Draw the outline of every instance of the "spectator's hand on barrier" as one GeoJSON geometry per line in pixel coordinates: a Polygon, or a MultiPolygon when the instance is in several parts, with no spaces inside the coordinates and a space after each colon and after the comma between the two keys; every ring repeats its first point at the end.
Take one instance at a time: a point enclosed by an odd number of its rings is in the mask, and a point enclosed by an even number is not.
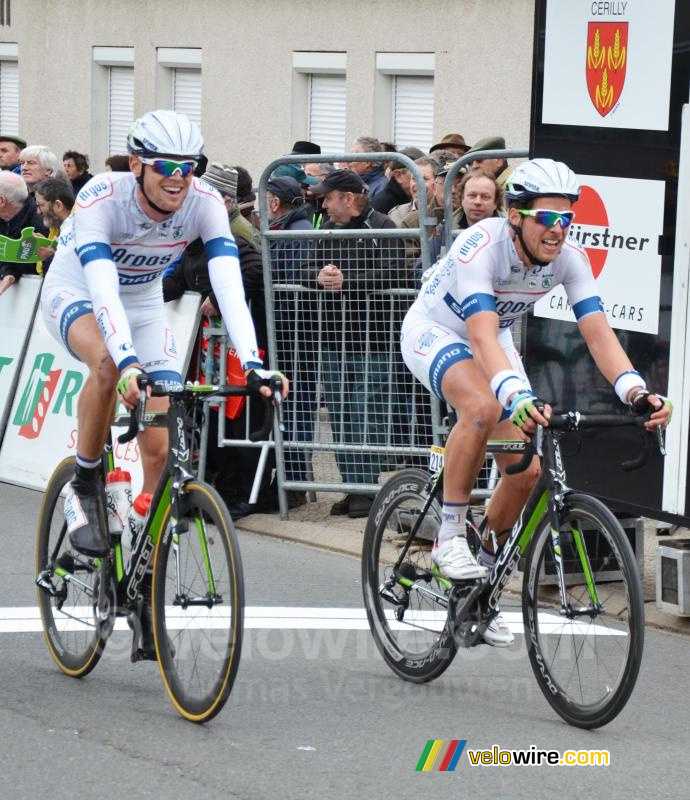
{"type": "MultiPolygon", "coordinates": [[[[127,409],[131,410],[139,404],[141,396],[141,391],[137,383],[137,376],[145,374],[143,369],[137,364],[130,364],[122,370],[117,386],[117,393],[127,409]]],[[[151,390],[149,386],[146,391],[150,397],[151,390]]]]}
{"type": "MultiPolygon", "coordinates": [[[[287,377],[278,371],[259,369],[249,369],[244,373],[249,387],[254,383],[260,382],[275,376],[281,378],[281,396],[284,401],[289,393],[289,381],[287,377]]],[[[262,396],[271,397],[272,393],[270,387],[266,386],[262,386],[259,391],[262,396]]]]}
{"type": "Polygon", "coordinates": [[[344,277],[342,272],[335,264],[327,264],[318,272],[317,281],[325,290],[340,290],[342,289],[344,277]]]}
{"type": "Polygon", "coordinates": [[[208,317],[218,316],[219,312],[213,304],[209,296],[205,299],[201,305],[200,310],[202,315],[208,317]]]}
{"type": "Polygon", "coordinates": [[[14,275],[5,275],[0,281],[0,295],[7,291],[16,281],[14,275]]]}

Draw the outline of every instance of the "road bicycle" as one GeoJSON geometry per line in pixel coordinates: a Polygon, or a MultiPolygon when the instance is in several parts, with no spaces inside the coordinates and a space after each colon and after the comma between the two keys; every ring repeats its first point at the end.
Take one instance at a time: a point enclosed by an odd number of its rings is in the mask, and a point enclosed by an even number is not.
{"type": "MultiPolygon", "coordinates": [[[[242,566],[236,531],[224,502],[213,487],[193,477],[193,443],[205,402],[211,397],[245,396],[254,392],[254,387],[189,384],[161,389],[151,384],[151,396],[170,396],[170,410],[163,414],[146,414],[144,398],[130,416],[128,431],[117,439],[124,444],[147,426],[167,426],[169,433],[169,457],[152,499],[150,510],[126,565],[119,536],[109,536],[110,552],[102,558],[84,556],[71,547],[64,515],[64,502],[74,471],[75,457],[66,458],[57,467],[47,485],[39,517],[36,580],[43,629],[50,653],[61,672],[79,679],[95,669],[118,617],[125,617],[133,632],[131,661],[142,660],[142,614],[150,602],[155,654],[168,696],[179,713],[188,720],[203,723],[218,714],[229,697],[239,665],[243,631],[244,591],[242,566]]],[[[273,407],[269,398],[263,428],[250,436],[255,440],[267,439],[273,423],[273,407]]],[[[104,476],[115,466],[110,436],[101,459],[104,476]]],[[[108,530],[103,482],[99,486],[101,526],[108,530]]],[[[279,380],[269,379],[274,403],[280,404],[279,380]]],[[[143,399],[149,382],[144,376],[139,380],[143,399]]]]}
{"type": "MultiPolygon", "coordinates": [[[[541,474],[486,580],[452,581],[443,578],[431,560],[431,546],[441,525],[443,466],[431,475],[419,469],[403,469],[382,486],[369,514],[363,542],[362,577],[364,600],[373,637],[388,666],[403,679],[421,683],[438,677],[448,668],[459,647],[473,647],[482,643],[482,633],[498,611],[499,600],[513,571],[522,564],[522,616],[530,662],[539,686],[554,710],[570,724],[591,729],[610,722],[624,707],[634,687],[642,658],[644,634],[644,605],[638,568],[630,541],[614,514],[597,498],[568,488],[560,441],[566,433],[588,429],[638,425],[643,432],[643,443],[635,458],[622,464],[623,469],[637,469],[646,462],[654,436],[641,429],[645,417],[570,412],[552,416],[549,427],[539,427],[529,444],[519,441],[490,441],[486,451],[493,453],[523,453],[519,463],[507,467],[510,474],[526,469],[536,452],[541,462],[541,474]]],[[[484,523],[477,525],[469,514],[468,539],[475,548],[484,523]]],[[[661,433],[658,447],[664,453],[661,433]]]]}

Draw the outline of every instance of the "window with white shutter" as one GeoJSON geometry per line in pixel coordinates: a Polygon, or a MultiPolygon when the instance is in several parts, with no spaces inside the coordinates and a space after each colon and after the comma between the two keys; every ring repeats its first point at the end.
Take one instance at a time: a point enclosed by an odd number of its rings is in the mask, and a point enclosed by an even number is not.
{"type": "Polygon", "coordinates": [[[19,135],[19,73],[17,61],[7,60],[0,60],[0,131],[8,135],[19,135]]]}
{"type": "Polygon", "coordinates": [[[127,135],[134,119],[134,70],[130,67],[110,66],[109,71],[108,112],[108,155],[127,153],[126,143],[127,135]]]}
{"type": "Polygon", "coordinates": [[[321,146],[322,152],[343,152],[345,148],[346,94],[346,80],[344,75],[310,74],[308,140],[321,146]]]}
{"type": "Polygon", "coordinates": [[[182,69],[173,69],[173,109],[178,112],[184,114],[201,127],[201,70],[195,69],[182,69]]]}
{"type": "Polygon", "coordinates": [[[397,75],[394,78],[393,105],[393,139],[397,149],[413,146],[427,152],[433,143],[434,107],[434,79],[430,76],[419,76],[397,75]]]}

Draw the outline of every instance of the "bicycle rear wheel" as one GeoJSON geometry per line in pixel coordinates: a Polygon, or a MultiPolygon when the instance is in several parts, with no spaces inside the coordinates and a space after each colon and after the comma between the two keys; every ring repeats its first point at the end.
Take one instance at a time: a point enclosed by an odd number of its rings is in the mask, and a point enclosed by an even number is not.
{"type": "Polygon", "coordinates": [[[546,698],[560,716],[575,727],[594,728],[608,723],[623,709],[634,687],[642,658],[644,634],[644,607],[639,574],[632,548],[619,522],[607,507],[594,498],[580,494],[570,494],[559,520],[560,557],[565,574],[567,606],[574,611],[569,619],[562,611],[554,565],[556,558],[549,522],[546,517],[535,535],[527,556],[523,589],[523,612],[529,656],[534,673],[546,698]]]}
{"type": "Polygon", "coordinates": [[[185,485],[183,498],[184,512],[180,521],[188,524],[187,532],[174,533],[170,505],[164,512],[161,535],[158,539],[154,556],[152,604],[155,641],[160,670],[166,690],[175,708],[187,719],[200,723],[211,719],[222,709],[230,694],[239,665],[243,630],[244,594],[243,576],[237,535],[224,503],[213,488],[201,482],[191,482],[185,485]]]}
{"type": "Polygon", "coordinates": [[[74,475],[75,459],[71,456],[60,463],[51,477],[46,488],[39,517],[36,563],[38,579],[38,601],[44,633],[50,654],[61,671],[72,677],[83,677],[95,667],[103,652],[105,640],[99,633],[96,614],[99,572],[97,560],[80,554],[72,548],[67,533],[64,512],[65,492],[74,475]]]}
{"type": "Polygon", "coordinates": [[[415,682],[425,682],[440,676],[450,664],[457,650],[447,612],[450,583],[432,573],[431,547],[440,527],[441,509],[436,499],[431,505],[401,567],[405,575],[396,579],[393,567],[412,527],[421,514],[427,495],[428,474],[419,469],[405,469],[394,475],[380,490],[371,508],[364,535],[362,561],[362,580],[365,606],[371,631],[378,648],[389,667],[401,678],[415,682]]]}

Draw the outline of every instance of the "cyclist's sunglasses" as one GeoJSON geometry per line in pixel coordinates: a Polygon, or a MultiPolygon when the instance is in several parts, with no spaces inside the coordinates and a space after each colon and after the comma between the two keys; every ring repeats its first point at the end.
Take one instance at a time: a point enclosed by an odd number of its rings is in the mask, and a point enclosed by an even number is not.
{"type": "Polygon", "coordinates": [[[544,209],[527,210],[523,209],[517,209],[522,216],[527,216],[534,217],[537,224],[550,228],[554,227],[558,222],[564,230],[568,228],[574,219],[575,212],[571,211],[561,212],[544,209]]]}
{"type": "Polygon", "coordinates": [[[155,172],[166,177],[172,177],[178,170],[182,178],[189,176],[197,166],[197,162],[192,160],[179,161],[164,159],[152,159],[140,157],[140,161],[144,164],[152,166],[155,172]]]}

